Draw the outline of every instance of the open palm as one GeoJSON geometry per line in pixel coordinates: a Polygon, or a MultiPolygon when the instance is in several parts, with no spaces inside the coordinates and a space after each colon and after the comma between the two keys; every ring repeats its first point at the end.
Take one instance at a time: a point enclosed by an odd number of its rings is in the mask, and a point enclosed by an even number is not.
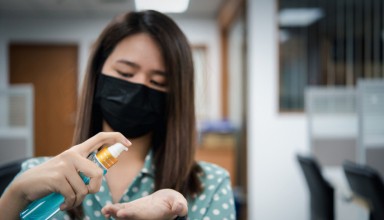
{"type": "Polygon", "coordinates": [[[187,206],[187,202],[183,195],[176,191],[171,189],[163,189],[152,193],[154,194],[149,195],[128,203],[124,203],[110,204],[106,206],[102,209],[102,212],[107,218],[112,216],[118,219],[140,219],[147,220],[162,219],[160,220],[169,219],[173,219],[178,216],[183,216],[187,215],[188,210],[187,206]]]}

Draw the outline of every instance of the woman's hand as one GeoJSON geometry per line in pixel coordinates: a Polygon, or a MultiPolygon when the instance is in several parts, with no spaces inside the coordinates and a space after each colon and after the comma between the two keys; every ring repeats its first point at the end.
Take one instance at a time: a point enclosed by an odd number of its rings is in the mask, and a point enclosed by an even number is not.
{"type": "Polygon", "coordinates": [[[61,193],[65,198],[65,202],[59,207],[62,210],[70,209],[80,204],[84,198],[86,194],[98,192],[100,188],[102,179],[102,170],[95,164],[86,158],[89,154],[105,144],[112,144],[119,142],[127,146],[131,144],[122,134],[115,132],[101,132],[81,144],[74,146],[55,157],[40,165],[30,169],[16,178],[3,195],[0,201],[0,209],[1,213],[9,213],[3,216],[8,216],[12,219],[11,215],[17,217],[19,212],[30,202],[45,196],[53,192],[61,193]],[[89,185],[85,185],[78,173],[80,171],[85,175],[90,177],[89,185]]]}
{"type": "Polygon", "coordinates": [[[106,218],[113,217],[119,219],[132,219],[153,220],[160,219],[158,220],[173,219],[179,216],[186,216],[188,212],[187,202],[183,195],[176,191],[171,189],[163,189],[158,191],[157,191],[152,194],[128,203],[123,203],[111,204],[107,205],[101,210],[106,218]]]}

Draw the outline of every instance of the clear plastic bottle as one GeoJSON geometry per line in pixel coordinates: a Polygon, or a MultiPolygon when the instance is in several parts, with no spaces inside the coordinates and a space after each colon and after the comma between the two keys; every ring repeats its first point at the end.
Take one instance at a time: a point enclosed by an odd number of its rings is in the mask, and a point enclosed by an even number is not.
{"type": "MultiPolygon", "coordinates": [[[[60,210],[60,205],[64,202],[65,198],[61,194],[57,193],[52,193],[47,196],[34,201],[27,206],[20,214],[20,218],[24,220],[37,219],[43,219],[45,220],[50,218],[60,210]]],[[[98,153],[92,153],[88,158],[100,167],[103,171],[103,175],[105,175],[108,169],[112,166],[117,162],[117,158],[121,152],[129,150],[123,144],[118,143],[109,147],[101,149],[98,153]]],[[[80,172],[79,174],[85,184],[89,184],[90,178],[86,176],[80,172]]]]}

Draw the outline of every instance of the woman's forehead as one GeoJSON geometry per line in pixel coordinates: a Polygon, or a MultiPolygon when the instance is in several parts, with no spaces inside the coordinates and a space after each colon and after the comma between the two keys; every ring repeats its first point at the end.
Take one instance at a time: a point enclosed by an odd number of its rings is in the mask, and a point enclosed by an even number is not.
{"type": "Polygon", "coordinates": [[[137,34],[126,37],[119,42],[114,49],[110,56],[114,62],[117,62],[123,60],[134,63],[140,65],[145,65],[145,66],[149,65],[153,68],[161,71],[165,70],[163,57],[160,48],[157,44],[148,34],[144,33],[137,34]]]}

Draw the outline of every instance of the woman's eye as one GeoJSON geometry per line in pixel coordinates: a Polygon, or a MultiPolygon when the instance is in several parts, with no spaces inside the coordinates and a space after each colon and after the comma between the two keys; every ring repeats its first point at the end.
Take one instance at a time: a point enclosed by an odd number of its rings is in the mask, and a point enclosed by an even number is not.
{"type": "Polygon", "coordinates": [[[154,85],[160,87],[166,87],[166,84],[165,83],[161,83],[153,80],[149,81],[154,85]]]}
{"type": "Polygon", "coordinates": [[[118,74],[124,77],[128,78],[133,76],[133,74],[131,73],[126,73],[119,71],[117,71],[118,74]]]}

